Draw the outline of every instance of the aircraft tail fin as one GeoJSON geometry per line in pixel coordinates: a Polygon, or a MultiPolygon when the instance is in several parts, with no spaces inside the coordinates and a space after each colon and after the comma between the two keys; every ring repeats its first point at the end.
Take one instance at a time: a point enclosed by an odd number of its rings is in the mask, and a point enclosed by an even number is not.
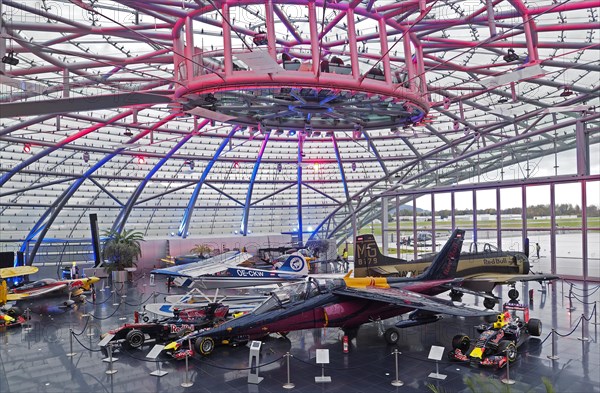
{"type": "Polygon", "coordinates": [[[465,230],[456,229],[453,233],[440,252],[436,256],[431,264],[419,277],[420,279],[425,280],[447,279],[455,277],[465,233],[465,230]]]}
{"type": "Polygon", "coordinates": [[[380,266],[396,266],[405,263],[409,263],[406,260],[387,256],[382,254],[379,249],[375,237],[371,234],[364,234],[356,237],[355,241],[356,245],[355,266],[355,277],[361,277],[368,276],[373,273],[368,270],[380,266]]]}
{"type": "Polygon", "coordinates": [[[309,267],[308,269],[308,264],[305,257],[299,253],[294,253],[287,257],[287,258],[283,263],[277,270],[279,271],[288,272],[301,275],[308,275],[309,267]]]}

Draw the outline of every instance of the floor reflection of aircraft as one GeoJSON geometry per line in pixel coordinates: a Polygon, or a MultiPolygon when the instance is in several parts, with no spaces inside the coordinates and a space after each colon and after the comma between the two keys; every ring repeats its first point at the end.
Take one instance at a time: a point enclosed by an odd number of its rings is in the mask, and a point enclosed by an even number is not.
{"type": "Polygon", "coordinates": [[[151,273],[175,277],[174,284],[188,288],[210,289],[221,288],[235,288],[278,283],[301,279],[308,275],[308,267],[305,257],[299,253],[282,256],[280,260],[273,261],[274,270],[244,267],[240,265],[252,258],[252,254],[233,251],[214,257],[209,261],[205,260],[200,262],[160,269],[155,269],[151,273]]]}
{"type": "Polygon", "coordinates": [[[273,333],[324,327],[340,327],[351,333],[361,325],[375,320],[391,318],[412,311],[408,320],[401,321],[385,332],[386,339],[391,343],[397,342],[400,336],[396,327],[405,327],[434,322],[440,318],[439,314],[447,314],[466,317],[471,316],[495,315],[495,312],[455,304],[450,301],[433,297],[449,289],[448,285],[460,285],[463,280],[454,278],[465,231],[456,230],[428,269],[421,275],[411,278],[350,278],[349,274],[342,279],[320,279],[310,278],[302,282],[286,285],[273,292],[270,298],[249,314],[230,320],[215,328],[198,331],[166,346],[165,350],[172,351],[177,357],[179,348],[186,343],[188,339],[193,340],[194,349],[201,354],[211,353],[216,343],[234,343],[264,336],[273,333]]]}
{"type": "MultiPolygon", "coordinates": [[[[526,254],[519,252],[500,251],[489,244],[485,244],[482,251],[478,251],[476,244],[473,244],[468,252],[461,253],[455,276],[469,278],[462,287],[450,292],[451,299],[459,301],[463,293],[481,294],[473,291],[485,293],[484,305],[488,308],[494,308],[498,301],[492,293],[493,288],[497,285],[509,284],[514,286],[517,281],[544,281],[558,278],[557,276],[541,274],[530,274],[530,265],[526,254]]],[[[422,273],[433,262],[434,254],[411,261],[382,255],[372,234],[365,234],[356,237],[355,277],[374,276],[415,276],[422,273]]],[[[514,297],[518,299],[519,293],[513,288],[514,292],[509,293],[514,297]]]]}
{"type": "Polygon", "coordinates": [[[93,284],[101,280],[97,277],[82,278],[69,280],[57,280],[48,278],[39,280],[11,289],[10,293],[20,296],[22,300],[26,300],[39,297],[60,294],[67,294],[69,299],[62,303],[66,306],[73,305],[77,301],[83,301],[85,298],[84,291],[94,291],[93,284]]]}

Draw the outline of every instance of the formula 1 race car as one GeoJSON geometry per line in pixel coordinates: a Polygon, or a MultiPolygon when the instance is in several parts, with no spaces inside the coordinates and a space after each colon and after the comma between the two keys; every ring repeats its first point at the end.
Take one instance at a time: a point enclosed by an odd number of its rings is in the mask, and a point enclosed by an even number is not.
{"type": "Polygon", "coordinates": [[[13,307],[6,311],[0,310],[0,328],[5,328],[22,326],[26,322],[26,318],[21,314],[19,308],[13,307]]]}
{"type": "Polygon", "coordinates": [[[479,338],[473,343],[467,335],[461,334],[455,336],[452,341],[452,350],[447,354],[450,360],[469,362],[474,365],[504,367],[507,362],[513,363],[517,357],[517,348],[532,336],[541,336],[542,324],[539,319],[529,318],[529,310],[527,306],[513,301],[505,304],[502,313],[497,316],[497,320],[491,324],[483,324],[476,327],[480,334],[479,338]],[[517,313],[523,313],[522,317],[517,316],[517,313]]]}
{"type": "Polygon", "coordinates": [[[156,342],[163,342],[182,337],[196,330],[217,325],[225,321],[229,312],[229,307],[219,303],[211,303],[204,307],[179,310],[175,308],[173,317],[168,317],[160,320],[156,319],[151,321],[144,315],[143,320],[146,322],[139,323],[139,314],[136,312],[133,324],[127,324],[103,334],[102,338],[109,334],[115,335],[109,342],[120,342],[124,348],[139,348],[145,343],[147,339],[152,339],[156,342]]]}

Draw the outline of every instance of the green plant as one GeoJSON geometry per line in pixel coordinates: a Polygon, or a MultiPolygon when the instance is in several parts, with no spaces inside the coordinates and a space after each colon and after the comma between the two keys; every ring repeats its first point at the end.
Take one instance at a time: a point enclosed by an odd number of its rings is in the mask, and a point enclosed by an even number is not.
{"type": "Polygon", "coordinates": [[[196,244],[190,251],[190,253],[195,254],[203,258],[204,258],[210,254],[212,250],[211,247],[205,244],[196,244]]]}
{"type": "Polygon", "coordinates": [[[106,266],[106,272],[118,271],[137,266],[136,262],[142,254],[140,242],[144,241],[142,232],[136,231],[130,231],[124,230],[120,234],[118,231],[110,230],[103,233],[108,238],[104,244],[102,253],[103,259],[110,263],[106,266]]]}

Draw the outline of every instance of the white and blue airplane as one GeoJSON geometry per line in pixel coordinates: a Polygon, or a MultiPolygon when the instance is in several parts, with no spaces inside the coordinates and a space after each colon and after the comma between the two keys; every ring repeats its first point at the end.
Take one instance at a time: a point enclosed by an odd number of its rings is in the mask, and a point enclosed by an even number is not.
{"type": "Polygon", "coordinates": [[[264,269],[239,266],[253,257],[250,253],[231,251],[203,261],[154,270],[150,273],[175,277],[174,284],[185,288],[206,290],[211,289],[234,288],[268,285],[303,279],[308,275],[308,264],[306,259],[300,252],[288,255],[283,255],[273,263],[274,269],[264,269]]]}

